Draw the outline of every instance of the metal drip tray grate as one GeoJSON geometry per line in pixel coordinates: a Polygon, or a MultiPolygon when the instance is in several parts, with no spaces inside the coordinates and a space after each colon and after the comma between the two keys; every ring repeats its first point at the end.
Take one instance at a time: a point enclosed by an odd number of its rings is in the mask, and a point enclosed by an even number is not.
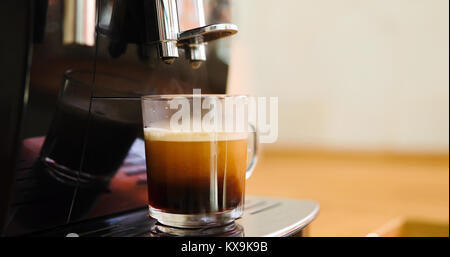
{"type": "MultiPolygon", "coordinates": [[[[317,215],[319,210],[319,205],[313,201],[274,198],[252,197],[248,196],[245,205],[245,212],[243,217],[235,222],[239,233],[230,233],[230,235],[235,236],[258,237],[271,236],[275,237],[290,236],[301,233],[302,229],[311,223],[317,215]]],[[[108,217],[98,218],[74,224],[70,224],[44,233],[35,234],[35,236],[74,236],[111,237],[147,237],[152,236],[151,230],[155,227],[155,220],[149,219],[147,207],[128,212],[108,217]]]]}

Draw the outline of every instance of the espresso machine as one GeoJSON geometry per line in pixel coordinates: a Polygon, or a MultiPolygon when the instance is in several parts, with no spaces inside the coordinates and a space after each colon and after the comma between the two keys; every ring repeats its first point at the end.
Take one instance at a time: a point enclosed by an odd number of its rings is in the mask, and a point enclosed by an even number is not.
{"type": "MultiPolygon", "coordinates": [[[[0,2],[0,111],[3,120],[0,131],[0,231],[2,236],[68,236],[154,236],[154,220],[148,218],[145,156],[142,129],[140,97],[144,95],[173,94],[190,94],[195,87],[205,93],[226,94],[232,36],[238,32],[238,27],[231,23],[231,0],[5,0],[0,2]]],[[[309,201],[255,197],[248,196],[245,203],[245,214],[235,225],[204,235],[235,236],[304,236],[307,226],[315,219],[319,208],[317,203],[309,201]]]]}

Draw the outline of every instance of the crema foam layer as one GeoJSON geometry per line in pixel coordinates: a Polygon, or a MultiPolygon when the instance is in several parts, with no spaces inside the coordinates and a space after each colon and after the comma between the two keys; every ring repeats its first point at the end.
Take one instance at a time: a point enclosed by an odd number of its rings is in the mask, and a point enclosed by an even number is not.
{"type": "Polygon", "coordinates": [[[219,141],[246,140],[248,137],[248,133],[242,132],[205,132],[183,131],[174,131],[165,129],[157,128],[144,128],[144,133],[146,140],[157,141],[180,142],[200,142],[219,141]]]}

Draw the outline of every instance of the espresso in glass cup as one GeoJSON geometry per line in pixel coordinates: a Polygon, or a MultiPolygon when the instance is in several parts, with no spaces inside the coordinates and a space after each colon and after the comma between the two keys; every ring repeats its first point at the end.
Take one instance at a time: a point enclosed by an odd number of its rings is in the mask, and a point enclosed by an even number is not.
{"type": "Polygon", "coordinates": [[[149,215],[163,225],[178,228],[198,228],[219,226],[228,224],[242,216],[245,196],[245,181],[251,174],[256,162],[256,134],[248,124],[247,96],[205,95],[167,95],[165,96],[147,96],[142,98],[143,118],[146,154],[149,215]]]}

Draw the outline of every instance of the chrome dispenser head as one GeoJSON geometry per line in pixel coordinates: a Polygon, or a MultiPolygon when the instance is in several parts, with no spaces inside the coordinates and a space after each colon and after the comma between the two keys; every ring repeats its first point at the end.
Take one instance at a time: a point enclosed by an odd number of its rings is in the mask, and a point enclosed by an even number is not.
{"type": "Polygon", "coordinates": [[[238,27],[233,24],[226,23],[222,24],[214,24],[206,26],[185,31],[181,33],[178,40],[178,44],[184,44],[188,41],[191,41],[197,39],[202,41],[200,42],[208,42],[234,35],[238,32],[238,27]]]}
{"type": "Polygon", "coordinates": [[[173,63],[175,59],[179,57],[178,52],[178,48],[184,49],[191,64],[194,69],[201,67],[202,62],[206,61],[206,43],[233,35],[238,32],[238,26],[229,23],[219,24],[205,25],[205,13],[203,4],[203,0],[194,0],[194,7],[197,13],[197,24],[199,27],[180,32],[179,25],[179,15],[184,15],[178,13],[177,5],[177,0],[156,0],[156,10],[158,19],[158,23],[160,47],[160,57],[167,63],[173,63]]]}
{"type": "Polygon", "coordinates": [[[198,69],[203,61],[206,61],[206,52],[205,47],[207,43],[216,40],[236,34],[238,31],[238,27],[233,24],[215,24],[206,26],[197,28],[182,32],[179,36],[178,42],[178,46],[185,48],[187,58],[189,58],[192,66],[194,69],[198,69]]]}

